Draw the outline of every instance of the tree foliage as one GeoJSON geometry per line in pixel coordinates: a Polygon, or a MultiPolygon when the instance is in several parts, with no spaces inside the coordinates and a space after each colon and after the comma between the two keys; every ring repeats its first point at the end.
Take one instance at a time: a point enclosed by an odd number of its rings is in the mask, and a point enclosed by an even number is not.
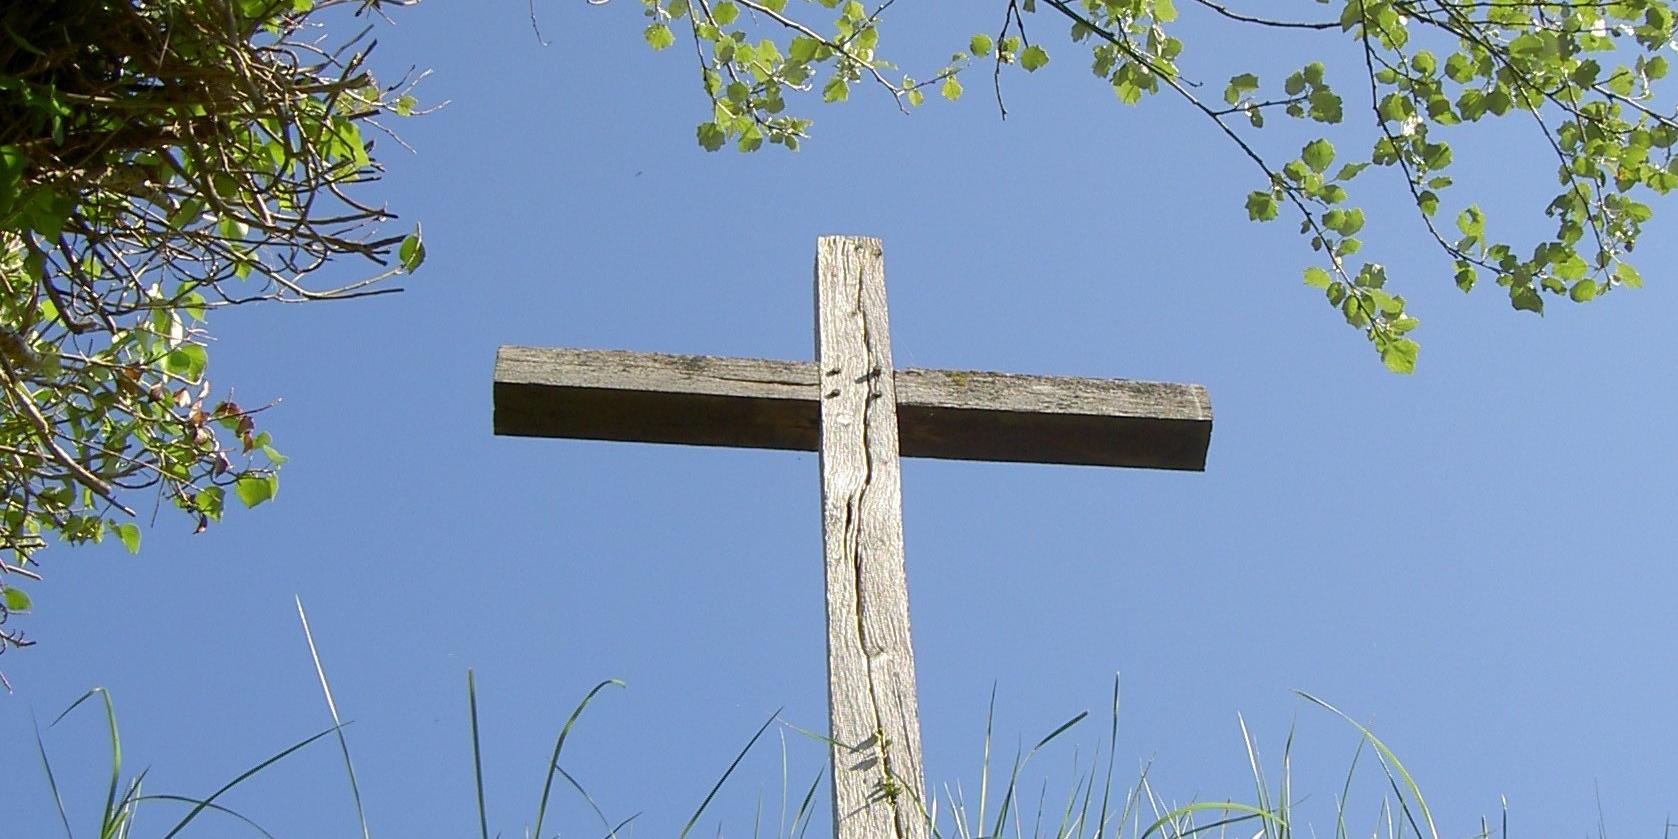
{"type": "MultiPolygon", "coordinates": [[[[382,89],[367,71],[368,31],[351,17],[379,9],[376,0],[66,0],[50,3],[6,3],[0,13],[0,405],[0,621],[31,605],[21,580],[35,578],[32,556],[51,536],[75,544],[114,535],[132,552],[140,544],[135,508],[177,507],[200,530],[221,518],[230,495],[250,507],[274,497],[281,456],[255,424],[262,405],[241,404],[210,381],[207,321],[216,309],[250,302],[336,300],[390,291],[378,282],[419,265],[424,251],[417,235],[383,235],[378,226],[394,216],[357,195],[381,173],[363,129],[379,114],[412,112],[411,79],[382,89]],[[335,257],[361,257],[378,265],[364,280],[322,288],[310,276],[335,257]],[[321,16],[361,30],[348,39],[328,39],[321,16]]],[[[0,627],[0,650],[28,643],[14,627],[0,627]]]]}
{"type": "MultiPolygon", "coordinates": [[[[1264,223],[1290,214],[1318,258],[1303,274],[1351,326],[1362,331],[1390,370],[1411,373],[1418,353],[1404,297],[1388,289],[1386,268],[1361,254],[1365,211],[1353,194],[1383,188],[1359,176],[1373,166],[1398,171],[1397,182],[1464,292],[1487,280],[1503,288],[1514,308],[1542,313],[1547,295],[1582,302],[1642,280],[1629,258],[1652,211],[1645,197],[1678,188],[1678,124],[1672,102],[1659,96],[1678,19],[1672,0],[1319,0],[1286,4],[1289,17],[1277,17],[1274,2],[1229,5],[1217,0],[996,0],[998,32],[949,35],[961,49],[921,80],[899,72],[880,50],[881,29],[895,0],[868,7],[858,0],[644,0],[646,43],[659,50],[690,40],[712,112],[696,132],[704,148],[754,151],[768,142],[796,150],[812,121],[787,113],[788,99],[803,96],[843,102],[858,84],[879,88],[905,110],[921,106],[928,90],[955,101],[974,71],[987,68],[1001,108],[1003,71],[1036,71],[1050,62],[1048,49],[1028,38],[1027,23],[1044,14],[1067,26],[1072,41],[1087,47],[1090,69],[1127,106],[1163,93],[1196,112],[1254,167],[1254,183],[1243,199],[1248,218],[1264,223]],[[1533,141],[1553,155],[1555,190],[1541,210],[1554,221],[1554,233],[1534,243],[1509,242],[1477,198],[1453,192],[1451,127],[1505,118],[1527,123],[1533,141]],[[1348,62],[1307,61],[1279,80],[1239,66],[1214,68],[1227,84],[1207,85],[1204,67],[1184,68],[1191,53],[1179,38],[1179,1],[1209,24],[1236,27],[1255,46],[1280,31],[1321,37],[1325,54],[1356,56],[1348,62]],[[1310,127],[1313,136],[1299,148],[1269,139],[1261,130],[1278,113],[1310,127]]],[[[1213,60],[1254,60],[1225,49],[1213,60]]]]}

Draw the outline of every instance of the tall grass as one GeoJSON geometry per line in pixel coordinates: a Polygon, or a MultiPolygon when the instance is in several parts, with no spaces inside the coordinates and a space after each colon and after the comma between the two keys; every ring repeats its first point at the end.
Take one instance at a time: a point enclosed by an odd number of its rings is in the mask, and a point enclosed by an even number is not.
{"type": "MultiPolygon", "coordinates": [[[[924,800],[916,798],[929,836],[942,839],[1182,839],[1201,835],[1250,839],[1302,839],[1319,835],[1296,810],[1299,799],[1293,785],[1293,736],[1290,730],[1275,769],[1269,767],[1242,719],[1239,726],[1252,788],[1249,801],[1197,801],[1173,806],[1155,790],[1146,765],[1134,780],[1120,784],[1115,763],[1120,717],[1120,683],[1115,676],[1104,740],[1085,770],[1075,771],[1068,788],[1051,797],[1046,783],[1031,797],[1023,788],[1026,769],[1038,755],[1087,721],[1089,712],[1074,715],[1002,763],[993,749],[995,689],[987,712],[976,800],[971,802],[959,781],[924,800]]],[[[337,741],[356,818],[355,828],[363,839],[372,837],[343,721],[300,600],[299,618],[332,726],[274,753],[203,798],[143,793],[144,770],[125,781],[121,739],[112,698],[102,687],[87,691],[48,725],[50,729],[95,698],[102,704],[110,754],[110,771],[101,806],[93,813],[99,839],[134,839],[135,816],[143,807],[176,811],[161,839],[171,839],[208,814],[222,816],[257,836],[273,837],[265,828],[217,802],[227,793],[281,760],[330,735],[337,741]]],[[[1418,783],[1391,748],[1356,719],[1316,696],[1300,692],[1301,701],[1346,723],[1359,739],[1334,803],[1332,833],[1333,839],[1352,839],[1348,810],[1360,764],[1375,763],[1381,795],[1372,806],[1375,829],[1357,834],[1372,839],[1440,839],[1440,833],[1418,783]]],[[[722,770],[675,836],[687,839],[770,729],[779,727],[781,765],[779,814],[772,825],[764,825],[764,803],[760,797],[751,815],[751,836],[804,839],[816,824],[825,773],[819,770],[809,782],[792,783],[787,743],[789,731],[817,741],[824,754],[831,745],[825,738],[781,722],[778,711],[763,722],[722,770]]],[[[555,737],[531,821],[520,833],[527,837],[548,837],[560,783],[607,839],[621,836],[641,814],[613,820],[576,778],[562,766],[566,747],[589,707],[609,688],[623,688],[623,683],[608,679],[593,686],[574,707],[555,737]]],[[[479,839],[492,837],[483,770],[475,675],[467,671],[467,701],[479,839]]],[[[75,824],[65,806],[44,740],[36,729],[37,750],[65,837],[76,839],[75,824]]],[[[1476,839],[1508,835],[1507,812],[1495,828],[1482,819],[1476,839]]]]}
{"type": "MultiPolygon", "coordinates": [[[[87,701],[96,697],[102,701],[111,756],[109,784],[101,807],[96,813],[99,839],[130,839],[140,805],[151,801],[187,807],[186,812],[163,834],[161,839],[171,839],[206,813],[225,814],[270,839],[272,835],[248,818],[217,803],[222,796],[274,764],[340,728],[336,725],[293,744],[244,771],[203,799],[167,794],[142,794],[142,787],[146,772],[142,771],[127,781],[123,781],[123,757],[120,732],[109,691],[95,687],[73,702],[48,725],[54,727],[87,701]]],[[[77,836],[64,803],[41,732],[37,726],[35,734],[37,749],[57,813],[66,836],[73,839],[77,836]]]]}

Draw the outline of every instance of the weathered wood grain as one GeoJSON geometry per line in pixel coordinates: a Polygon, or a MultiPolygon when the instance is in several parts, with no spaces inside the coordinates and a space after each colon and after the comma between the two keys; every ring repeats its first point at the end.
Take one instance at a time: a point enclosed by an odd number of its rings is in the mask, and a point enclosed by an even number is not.
{"type": "Polygon", "coordinates": [[[821,387],[820,452],[828,638],[830,728],[835,836],[839,839],[923,839],[926,835],[918,711],[903,554],[895,388],[890,351],[881,245],[876,238],[821,237],[816,262],[818,357],[821,387]]]}
{"type": "MultiPolygon", "coordinates": [[[[816,364],[805,362],[508,346],[498,351],[494,377],[494,425],[496,434],[747,447],[815,451],[819,446],[820,389],[816,364]]],[[[895,372],[901,456],[914,457],[1204,470],[1212,426],[1212,410],[1206,390],[1201,386],[1137,381],[910,369],[895,372]]]]}
{"type": "Polygon", "coordinates": [[[503,346],[498,353],[494,377],[494,430],[498,434],[820,451],[821,459],[835,836],[839,839],[926,839],[927,826],[901,524],[899,456],[1204,470],[1213,416],[1205,388],[1195,385],[935,370],[892,370],[880,242],[872,238],[826,237],[819,240],[816,267],[817,363],[503,346]]]}

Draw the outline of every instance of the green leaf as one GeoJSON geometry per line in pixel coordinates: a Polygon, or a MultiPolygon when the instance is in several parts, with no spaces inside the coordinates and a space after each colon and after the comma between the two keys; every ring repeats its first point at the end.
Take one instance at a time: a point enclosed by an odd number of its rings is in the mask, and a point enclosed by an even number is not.
{"type": "Polygon", "coordinates": [[[1326,290],[1332,282],[1332,278],[1328,271],[1322,268],[1313,266],[1305,269],[1304,274],[1304,283],[1310,287],[1326,290]]]}
{"type": "Polygon", "coordinates": [[[1371,163],[1359,162],[1345,164],[1334,176],[1332,180],[1343,181],[1347,181],[1354,178],[1368,167],[1371,163]]]}
{"type": "Polygon", "coordinates": [[[1589,271],[1589,267],[1581,257],[1570,249],[1560,258],[1554,262],[1556,274],[1564,280],[1573,281],[1582,279],[1589,271]]]}
{"type": "Polygon", "coordinates": [[[1043,48],[1035,44],[1030,46],[1021,54],[1020,59],[1021,66],[1029,72],[1034,72],[1049,63],[1049,56],[1043,48]]]}
{"type": "Polygon", "coordinates": [[[1636,288],[1642,288],[1643,282],[1640,273],[1631,265],[1620,261],[1615,267],[1614,274],[1616,279],[1627,287],[1636,288]]]}
{"type": "Polygon", "coordinates": [[[1245,206],[1249,215],[1249,220],[1258,221],[1269,221],[1277,218],[1279,207],[1278,202],[1274,194],[1268,191],[1255,191],[1249,194],[1245,206]]]}
{"type": "Polygon", "coordinates": [[[1342,301],[1341,309],[1346,322],[1353,327],[1363,327],[1368,320],[1361,304],[1361,298],[1356,294],[1347,295],[1342,301]]]}
{"type": "Polygon", "coordinates": [[[50,241],[58,238],[76,203],[74,199],[51,188],[42,187],[34,190],[22,201],[19,211],[25,227],[32,229],[42,237],[50,241]]]}
{"type": "Polygon", "coordinates": [[[759,126],[752,124],[742,131],[737,141],[737,149],[742,152],[749,152],[758,150],[763,145],[763,134],[759,126]]]}
{"type": "Polygon", "coordinates": [[[1459,83],[1466,83],[1474,77],[1474,69],[1471,60],[1465,55],[1461,53],[1454,53],[1446,60],[1445,73],[1451,79],[1459,83]]]}
{"type": "Polygon", "coordinates": [[[1457,227],[1467,236],[1481,236],[1484,232],[1484,215],[1477,205],[1471,205],[1459,213],[1457,220],[1457,227]]]}
{"type": "Polygon", "coordinates": [[[1511,305],[1517,310],[1531,311],[1541,315],[1543,311],[1543,299],[1537,290],[1530,285],[1526,285],[1512,290],[1510,295],[1511,305]]]}
{"type": "Polygon", "coordinates": [[[643,36],[647,44],[655,51],[663,50],[673,45],[675,41],[675,36],[669,27],[663,23],[655,23],[648,26],[644,31],[643,36]]]}
{"type": "Polygon", "coordinates": [[[726,26],[735,21],[738,16],[739,8],[733,3],[725,1],[715,5],[712,16],[716,23],[721,26],[726,26]]]}
{"type": "Polygon", "coordinates": [[[1349,209],[1333,209],[1323,215],[1322,222],[1324,226],[1344,236],[1353,236],[1364,226],[1364,214],[1358,207],[1349,209]]]}
{"type": "Polygon", "coordinates": [[[708,122],[697,125],[697,139],[699,144],[708,151],[717,151],[726,143],[727,135],[723,128],[716,122],[708,122]]]}
{"type": "Polygon", "coordinates": [[[17,185],[25,166],[26,160],[20,148],[15,145],[0,146],[0,214],[9,211],[15,202],[17,185]]]}
{"type": "Polygon", "coordinates": [[[1387,278],[1385,267],[1377,263],[1368,263],[1363,265],[1355,279],[1355,284],[1361,288],[1372,289],[1380,289],[1385,285],[1387,278]]]}
{"type": "Polygon", "coordinates": [[[941,95],[948,100],[955,101],[959,99],[963,91],[962,87],[957,79],[954,75],[947,76],[940,88],[941,95]]]}
{"type": "Polygon", "coordinates": [[[1342,98],[1325,88],[1312,92],[1308,98],[1310,106],[1309,116],[1316,121],[1331,124],[1337,124],[1343,120],[1343,103],[1342,98]]]}
{"type": "Polygon", "coordinates": [[[0,598],[3,598],[5,608],[10,611],[22,612],[31,609],[31,601],[27,594],[20,589],[13,587],[6,587],[0,593],[0,598]]]}
{"type": "Polygon", "coordinates": [[[995,44],[989,35],[982,34],[976,34],[970,39],[969,50],[974,56],[985,56],[990,55],[995,44]]]}
{"type": "Polygon", "coordinates": [[[113,523],[109,526],[116,535],[130,554],[137,554],[141,544],[141,532],[139,527],[132,523],[117,524],[113,523]]]}
{"type": "Polygon", "coordinates": [[[1415,341],[1407,338],[1401,338],[1388,344],[1382,352],[1382,360],[1387,369],[1395,373],[1408,375],[1414,372],[1419,348],[1415,341]]]}
{"type": "Polygon", "coordinates": [[[235,483],[235,493],[249,509],[273,498],[277,492],[278,478],[274,475],[246,475],[239,478],[235,483]]]}
{"type": "Polygon", "coordinates": [[[800,35],[792,40],[788,48],[788,55],[791,60],[802,63],[811,61],[817,54],[819,42],[812,38],[800,35]]]}
{"type": "Polygon", "coordinates": [[[416,226],[415,232],[404,238],[399,248],[398,256],[403,270],[411,274],[425,261],[426,251],[420,231],[416,226]]]}
{"type": "Polygon", "coordinates": [[[1231,77],[1224,93],[1225,101],[1231,105],[1236,104],[1242,96],[1259,88],[1260,84],[1259,77],[1252,73],[1244,73],[1231,77]]]}
{"type": "Polygon", "coordinates": [[[1422,160],[1430,170],[1435,170],[1447,168],[1453,160],[1453,152],[1451,147],[1444,143],[1428,143],[1423,145],[1422,160]]]}
{"type": "Polygon", "coordinates": [[[1459,289],[1466,293],[1472,289],[1477,280],[1477,273],[1472,265],[1458,261],[1454,279],[1455,283],[1459,289]]]}
{"type": "Polygon", "coordinates": [[[200,380],[207,362],[207,353],[203,347],[195,344],[183,344],[170,352],[165,358],[165,369],[170,373],[191,382],[196,382],[200,380]]]}
{"type": "Polygon", "coordinates": [[[1583,279],[1573,285],[1568,296],[1575,302],[1586,302],[1595,298],[1599,292],[1596,282],[1589,279],[1583,279]]]}
{"type": "Polygon", "coordinates": [[[845,101],[848,97],[848,84],[841,76],[834,76],[824,87],[822,93],[823,101],[829,103],[845,101]]]}
{"type": "Polygon", "coordinates": [[[1324,172],[1334,160],[1335,151],[1333,146],[1328,140],[1319,138],[1310,142],[1303,147],[1301,160],[1314,171],[1320,173],[1324,172]]]}

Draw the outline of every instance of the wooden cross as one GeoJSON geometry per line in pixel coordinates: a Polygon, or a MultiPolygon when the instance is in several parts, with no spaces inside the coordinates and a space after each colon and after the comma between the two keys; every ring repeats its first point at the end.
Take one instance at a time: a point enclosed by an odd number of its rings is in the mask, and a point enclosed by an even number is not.
{"type": "Polygon", "coordinates": [[[820,451],[828,639],[831,760],[835,832],[837,839],[924,839],[928,835],[901,526],[899,456],[1203,470],[1212,424],[1208,394],[1197,385],[929,370],[895,370],[891,362],[881,244],[871,237],[824,237],[818,240],[816,270],[817,363],[603,351],[501,347],[494,372],[495,434],[820,451]]]}

